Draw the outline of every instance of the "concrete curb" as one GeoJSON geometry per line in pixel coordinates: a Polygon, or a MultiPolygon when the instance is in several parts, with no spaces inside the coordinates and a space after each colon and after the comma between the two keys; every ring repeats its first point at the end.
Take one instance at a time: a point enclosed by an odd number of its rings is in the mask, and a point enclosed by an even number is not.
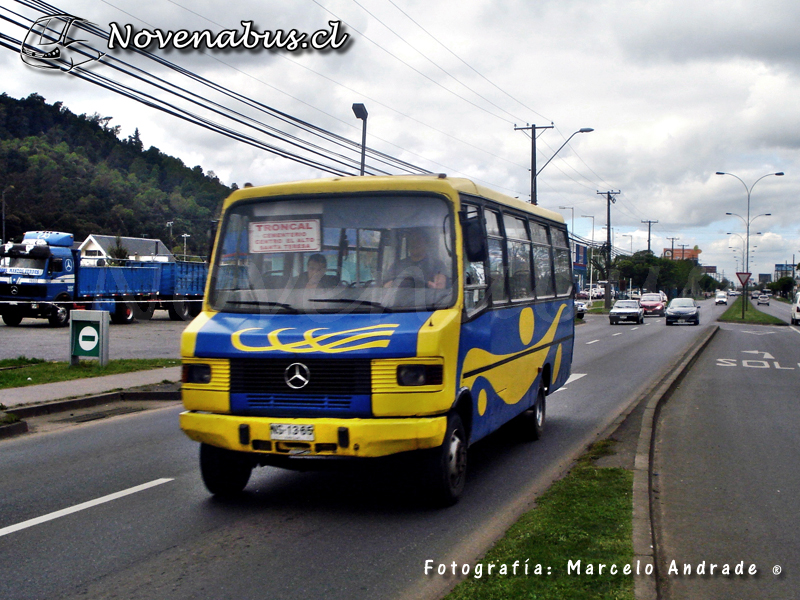
{"type": "Polygon", "coordinates": [[[660,597],[658,587],[659,573],[657,559],[658,551],[653,528],[652,467],[656,427],[661,405],[667,400],[687,371],[720,328],[715,324],[690,348],[679,362],[656,387],[648,400],[644,410],[635,458],[633,489],[633,541],[634,561],[641,561],[643,565],[653,564],[654,576],[639,577],[635,578],[635,599],[640,600],[655,600],[660,597]]]}
{"type": "Polygon", "coordinates": [[[181,400],[181,391],[153,392],[133,392],[122,391],[78,398],[56,401],[16,408],[10,411],[22,419],[94,406],[114,401],[181,400]]]}
{"type": "Polygon", "coordinates": [[[10,438],[27,432],[28,431],[28,427],[27,423],[23,420],[10,424],[0,426],[0,439],[10,438]]]}

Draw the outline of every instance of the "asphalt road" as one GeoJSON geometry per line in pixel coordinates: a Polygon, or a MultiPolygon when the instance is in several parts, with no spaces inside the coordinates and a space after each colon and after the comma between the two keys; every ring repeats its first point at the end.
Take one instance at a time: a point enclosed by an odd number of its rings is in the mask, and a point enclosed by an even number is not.
{"type": "MultiPolygon", "coordinates": [[[[180,358],[180,334],[188,323],[181,321],[170,321],[167,311],[158,309],[150,321],[121,325],[109,324],[109,355],[110,359],[131,358],[180,358]]],[[[18,327],[8,327],[0,319],[0,359],[13,358],[23,355],[29,358],[40,358],[46,360],[69,361],[70,356],[69,339],[69,327],[51,328],[47,320],[25,318],[18,327]]]]}
{"type": "MultiPolygon", "coordinates": [[[[343,473],[293,473],[265,467],[256,471],[243,499],[227,504],[210,498],[199,479],[196,444],[183,437],[177,426],[177,407],[90,423],[50,433],[0,442],[0,566],[0,595],[4,600],[55,598],[181,599],[186,598],[436,598],[453,583],[453,579],[423,573],[426,558],[441,563],[473,562],[568,465],[627,405],[680,355],[725,307],[716,307],[704,301],[701,326],[665,327],[662,318],[647,318],[645,325],[609,326],[607,316],[591,316],[577,328],[572,382],[549,397],[546,438],[536,443],[524,443],[509,427],[472,446],[466,492],[457,506],[444,510],[431,509],[417,492],[413,475],[393,468],[343,473]],[[81,510],[12,532],[7,528],[75,506],[81,510]],[[152,486],[93,506],[79,506],[145,484],[152,486]]],[[[145,332],[158,324],[150,323],[130,329],[145,332]]]]}
{"type": "MultiPolygon", "coordinates": [[[[800,328],[792,327],[724,324],[678,389],[662,409],[657,438],[655,465],[658,515],[662,549],[659,562],[666,586],[663,597],[675,600],[699,598],[718,600],[733,598],[786,600],[800,597],[800,473],[797,466],[800,459],[800,413],[797,409],[800,384],[800,328]],[[736,576],[735,566],[743,561],[745,576],[736,576]],[[721,574],[724,564],[730,564],[731,576],[721,574]],[[756,565],[756,575],[746,575],[749,565],[756,565]],[[673,559],[679,572],[668,572],[673,559]],[[697,567],[702,563],[706,574],[697,575],[697,567]],[[686,563],[692,570],[692,575],[683,575],[686,563]],[[714,574],[709,573],[711,564],[718,565],[714,574]]],[[[775,302],[759,308],[788,319],[788,305],[775,302]]]]}
{"type": "Polygon", "coordinates": [[[756,301],[752,300],[753,305],[756,309],[781,319],[788,323],[791,323],[791,304],[786,303],[773,299],[772,298],[769,305],[756,305],[756,301]]]}

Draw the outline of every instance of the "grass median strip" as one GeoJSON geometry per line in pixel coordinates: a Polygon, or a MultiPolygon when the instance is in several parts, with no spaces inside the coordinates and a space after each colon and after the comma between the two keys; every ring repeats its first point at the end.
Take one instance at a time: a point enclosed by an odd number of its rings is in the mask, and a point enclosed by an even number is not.
{"type": "Polygon", "coordinates": [[[6,359],[0,360],[0,389],[4,389],[109,375],[161,368],[180,366],[180,361],[176,359],[129,359],[111,360],[105,367],[101,367],[97,361],[81,361],[79,365],[73,367],[67,362],[49,362],[38,359],[32,359],[22,356],[15,359],[6,359]]]}
{"type": "Polygon", "coordinates": [[[557,482],[537,500],[537,507],[523,515],[481,560],[477,561],[470,572],[444,600],[496,600],[571,598],[630,600],[634,598],[634,574],[624,574],[626,566],[634,572],[632,538],[632,472],[622,468],[599,468],[592,463],[596,458],[613,453],[613,441],[606,440],[594,444],[564,479],[557,482]],[[616,566],[615,574],[610,573],[612,565],[616,566]],[[516,575],[512,573],[517,560],[516,575]]]}
{"type": "Polygon", "coordinates": [[[734,302],[721,316],[717,317],[717,321],[726,322],[743,323],[766,324],[784,325],[787,323],[780,319],[756,309],[753,305],[751,301],[743,296],[739,296],[734,302]],[[744,321],[742,318],[742,301],[746,302],[744,321]]]}

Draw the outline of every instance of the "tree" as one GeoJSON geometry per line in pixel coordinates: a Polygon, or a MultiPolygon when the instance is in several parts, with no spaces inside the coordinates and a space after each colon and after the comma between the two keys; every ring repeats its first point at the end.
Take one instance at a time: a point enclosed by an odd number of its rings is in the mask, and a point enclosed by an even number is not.
{"type": "Polygon", "coordinates": [[[109,249],[109,256],[114,260],[108,261],[115,266],[123,266],[126,260],[129,258],[129,254],[126,248],[121,244],[121,236],[117,235],[115,241],[115,245],[109,249]]]}

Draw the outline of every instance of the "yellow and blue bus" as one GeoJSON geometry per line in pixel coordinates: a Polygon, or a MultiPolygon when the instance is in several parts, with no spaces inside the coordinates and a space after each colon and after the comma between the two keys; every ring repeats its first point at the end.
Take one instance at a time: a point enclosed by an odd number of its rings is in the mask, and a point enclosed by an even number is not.
{"type": "Polygon", "coordinates": [[[367,460],[404,453],[418,457],[432,495],[444,503],[454,503],[464,488],[468,447],[517,417],[529,438],[539,439],[545,426],[546,397],[565,383],[570,375],[574,334],[573,282],[567,228],[561,215],[509,197],[462,179],[436,175],[320,179],[236,190],[225,202],[214,248],[202,313],[184,331],[181,342],[183,371],[181,428],[200,445],[200,472],[210,493],[226,496],[242,492],[255,465],[307,469],[348,458],[367,460]]]}

